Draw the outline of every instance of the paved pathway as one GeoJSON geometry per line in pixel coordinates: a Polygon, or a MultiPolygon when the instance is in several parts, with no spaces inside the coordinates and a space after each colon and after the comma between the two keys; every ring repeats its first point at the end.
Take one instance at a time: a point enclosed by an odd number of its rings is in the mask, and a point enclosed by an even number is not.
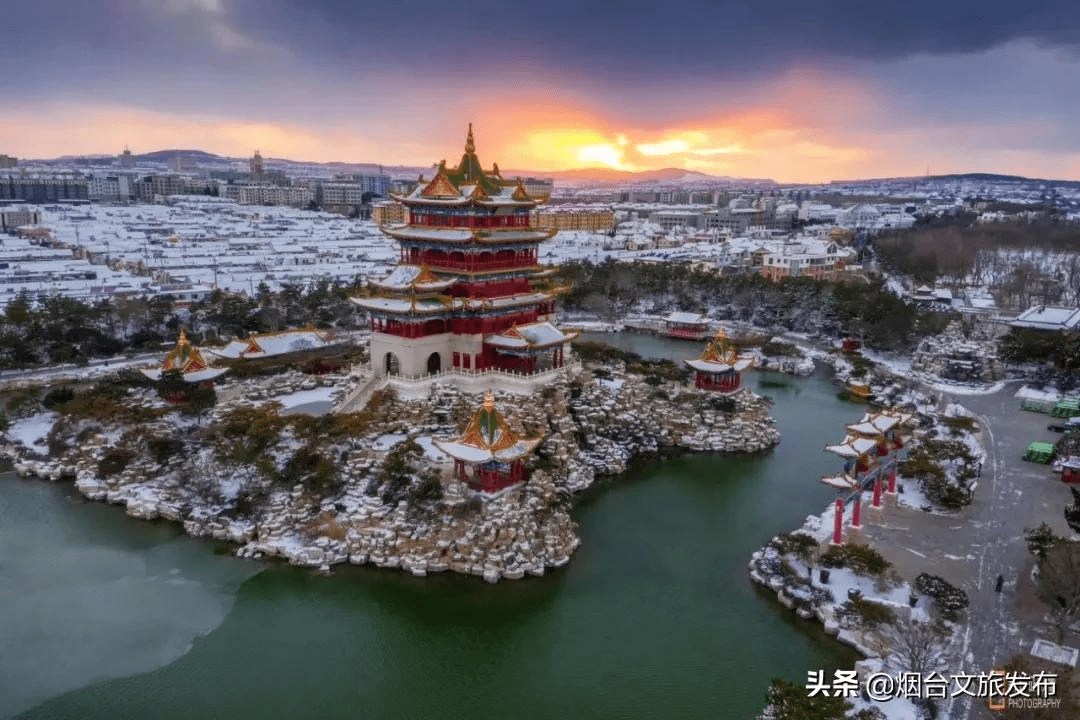
{"type": "MultiPolygon", "coordinates": [[[[1053,631],[1041,623],[1041,608],[1030,600],[1030,581],[1024,582],[1034,563],[1024,544],[1024,530],[1046,522],[1060,535],[1070,532],[1063,516],[1063,507],[1071,502],[1071,493],[1048,467],[1020,460],[1028,442],[1055,439],[1055,433],[1046,429],[1050,416],[1019,410],[1019,401],[1013,397],[1018,385],[1010,382],[1005,390],[989,395],[951,398],[977,415],[983,429],[982,440],[988,455],[971,506],[954,515],[936,514],[900,507],[886,507],[877,523],[871,516],[862,534],[894,564],[902,576],[911,581],[921,570],[944,577],[969,593],[970,605],[960,639],[965,667],[950,668],[950,672],[983,672],[1001,666],[1013,656],[1029,650],[1035,637],[1055,639],[1053,631]],[[993,591],[998,574],[1006,578],[1002,593],[993,591]]],[[[994,718],[982,703],[957,700],[948,709],[948,718],[994,718]]]]}

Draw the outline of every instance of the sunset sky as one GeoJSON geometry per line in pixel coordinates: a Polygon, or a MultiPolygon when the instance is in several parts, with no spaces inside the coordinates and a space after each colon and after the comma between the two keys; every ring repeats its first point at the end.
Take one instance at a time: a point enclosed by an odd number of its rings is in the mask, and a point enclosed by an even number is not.
{"type": "Polygon", "coordinates": [[[508,169],[542,171],[594,166],[627,169],[679,167],[715,174],[793,182],[977,171],[1080,180],[1080,12],[1059,1],[965,2],[910,0],[752,3],[728,0],[700,3],[485,0],[393,3],[376,0],[8,0],[2,12],[0,44],[8,61],[1,77],[0,152],[31,158],[185,148],[246,157],[257,147],[265,157],[420,165],[459,157],[466,123],[473,121],[481,161],[508,169]]]}

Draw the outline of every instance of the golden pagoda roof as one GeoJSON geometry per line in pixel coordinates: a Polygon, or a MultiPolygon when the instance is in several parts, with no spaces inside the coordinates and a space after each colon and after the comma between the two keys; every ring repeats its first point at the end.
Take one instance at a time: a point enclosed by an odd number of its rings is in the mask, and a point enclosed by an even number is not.
{"type": "Polygon", "coordinates": [[[433,202],[437,204],[457,204],[461,202],[478,202],[484,204],[536,204],[537,200],[529,196],[520,180],[507,181],[502,178],[496,163],[489,173],[483,169],[477,156],[471,123],[469,123],[463,156],[456,167],[448,168],[445,160],[440,161],[434,178],[425,185],[422,174],[419,181],[423,185],[409,195],[395,198],[402,201],[433,202]]]}
{"type": "Polygon", "coordinates": [[[470,464],[476,464],[492,462],[509,462],[523,458],[532,452],[543,441],[543,436],[524,438],[513,431],[505,419],[496,408],[492,394],[488,390],[482,405],[474,414],[462,435],[456,441],[442,441],[435,438],[434,443],[442,450],[452,457],[470,464]]]}
{"type": "Polygon", "coordinates": [[[753,365],[755,361],[753,356],[740,354],[738,350],[728,339],[724,329],[720,328],[698,359],[686,361],[688,365],[697,370],[719,372],[730,370],[741,371],[753,365]]]}
{"type": "Polygon", "coordinates": [[[211,368],[198,348],[192,345],[183,330],[181,330],[176,346],[168,353],[159,367],[139,370],[148,378],[157,381],[167,372],[178,371],[186,382],[201,382],[211,380],[227,372],[228,368],[211,368]]]}
{"type": "Polygon", "coordinates": [[[197,347],[192,345],[186,335],[185,331],[181,329],[176,345],[166,356],[161,366],[162,372],[177,370],[183,373],[188,373],[204,370],[209,366],[197,347]]]}

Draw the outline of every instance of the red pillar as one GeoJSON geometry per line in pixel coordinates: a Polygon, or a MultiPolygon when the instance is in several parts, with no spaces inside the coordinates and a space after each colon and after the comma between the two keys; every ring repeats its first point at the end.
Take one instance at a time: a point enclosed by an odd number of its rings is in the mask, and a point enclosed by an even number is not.
{"type": "Polygon", "coordinates": [[[881,508],[881,498],[882,488],[880,475],[875,479],[872,506],[875,508],[881,508]]]}
{"type": "Polygon", "coordinates": [[[855,494],[855,500],[853,506],[853,512],[851,526],[853,528],[861,528],[861,490],[855,494]]]}
{"type": "Polygon", "coordinates": [[[891,495],[896,493],[896,479],[895,464],[890,471],[888,483],[888,491],[891,495]]]}
{"type": "Polygon", "coordinates": [[[842,531],[843,519],[844,501],[838,498],[835,503],[834,531],[832,543],[837,545],[842,544],[843,536],[842,531]]]}

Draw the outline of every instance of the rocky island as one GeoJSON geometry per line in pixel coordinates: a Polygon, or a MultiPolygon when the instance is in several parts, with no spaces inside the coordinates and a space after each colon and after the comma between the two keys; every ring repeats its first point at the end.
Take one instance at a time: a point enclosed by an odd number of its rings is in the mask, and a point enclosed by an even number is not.
{"type": "Polygon", "coordinates": [[[569,514],[574,493],[590,487],[597,477],[621,473],[635,456],[673,451],[754,452],[773,447],[779,440],[766,399],[744,389],[722,396],[693,388],[675,363],[630,359],[588,363],[561,381],[528,396],[495,393],[495,403],[513,429],[544,438],[528,461],[529,479],[495,493],[477,492],[454,475],[450,460],[433,441],[458,436],[478,406],[477,397],[449,385],[437,385],[428,398],[402,399],[391,389],[377,392],[363,411],[314,417],[289,413],[271,399],[313,389],[316,383],[344,397],[363,375],[326,376],[316,381],[296,372],[226,385],[221,394],[235,396],[198,415],[186,415],[147,384],[126,387],[121,377],[75,394],[46,415],[25,410],[27,422],[48,423],[46,446],[10,442],[2,448],[20,473],[72,481],[87,498],[122,504],[133,517],[181,522],[188,534],[236,543],[239,556],[280,557],[299,565],[324,568],[343,562],[401,568],[418,575],[444,570],[481,575],[489,581],[535,575],[565,564],[580,542],[569,514]]]}

